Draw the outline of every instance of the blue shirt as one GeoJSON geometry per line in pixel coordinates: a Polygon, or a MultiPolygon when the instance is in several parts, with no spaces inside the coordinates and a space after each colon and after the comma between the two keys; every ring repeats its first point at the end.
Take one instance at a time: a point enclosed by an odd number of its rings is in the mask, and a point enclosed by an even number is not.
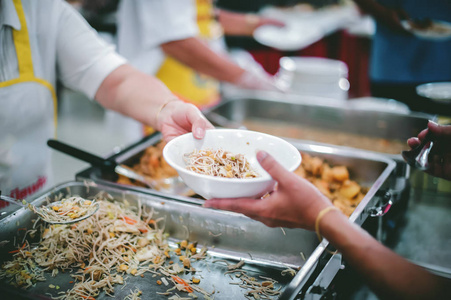
{"type": "MultiPolygon", "coordinates": [[[[437,81],[451,81],[451,39],[445,40],[430,40],[422,39],[412,35],[401,34],[394,32],[382,24],[378,23],[372,46],[372,52],[370,62],[370,77],[373,82],[384,83],[417,84],[417,83],[437,81]]],[[[378,2],[387,7],[394,8],[398,7],[406,11],[411,18],[427,18],[449,22],[451,22],[451,0],[379,0],[378,2]]]]}

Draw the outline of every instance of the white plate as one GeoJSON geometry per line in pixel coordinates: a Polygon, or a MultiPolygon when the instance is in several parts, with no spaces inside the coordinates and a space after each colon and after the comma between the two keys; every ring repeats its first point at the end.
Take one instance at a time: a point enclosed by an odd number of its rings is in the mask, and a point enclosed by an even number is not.
{"type": "Polygon", "coordinates": [[[401,24],[405,29],[412,33],[416,36],[420,38],[432,40],[442,40],[451,39],[451,23],[443,21],[432,20],[432,26],[428,28],[424,29],[416,29],[412,28],[411,24],[406,20],[402,20],[401,24]]]}
{"type": "Polygon", "coordinates": [[[435,83],[429,83],[420,85],[416,87],[417,94],[423,97],[438,101],[451,101],[451,82],[437,82],[435,83]]]}
{"type": "Polygon", "coordinates": [[[261,26],[255,30],[253,35],[256,41],[264,45],[284,51],[294,51],[302,49],[321,39],[323,35],[319,28],[294,26],[288,24],[283,27],[278,27],[271,25],[267,25],[261,26]]]}

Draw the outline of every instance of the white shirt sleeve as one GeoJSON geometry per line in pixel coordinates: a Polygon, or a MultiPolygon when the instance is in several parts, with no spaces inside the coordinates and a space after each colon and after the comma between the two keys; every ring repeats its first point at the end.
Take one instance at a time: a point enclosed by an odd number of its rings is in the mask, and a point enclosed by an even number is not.
{"type": "Polygon", "coordinates": [[[198,32],[196,20],[196,15],[195,4],[193,0],[137,0],[132,2],[137,6],[137,14],[138,22],[141,26],[141,32],[143,40],[143,44],[146,49],[157,47],[164,43],[196,36],[198,32]]]}
{"type": "Polygon", "coordinates": [[[57,62],[59,77],[63,84],[69,88],[83,92],[90,98],[94,97],[100,85],[109,74],[118,67],[127,62],[124,58],[115,52],[115,47],[105,42],[90,25],[86,22],[82,16],[66,3],[62,3],[63,7],[60,13],[58,24],[57,43],[57,62]]]}

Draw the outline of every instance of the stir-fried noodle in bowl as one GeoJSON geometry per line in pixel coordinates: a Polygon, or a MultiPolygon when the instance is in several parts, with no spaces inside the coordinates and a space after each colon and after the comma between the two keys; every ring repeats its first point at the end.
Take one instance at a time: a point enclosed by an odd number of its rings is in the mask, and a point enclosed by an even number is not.
{"type": "Polygon", "coordinates": [[[168,164],[175,169],[188,187],[198,194],[207,199],[214,198],[233,198],[248,197],[259,198],[274,188],[275,182],[270,176],[258,163],[256,157],[256,152],[262,150],[270,154],[284,167],[290,171],[294,171],[301,164],[301,156],[298,150],[291,144],[283,139],[263,133],[254,131],[234,129],[216,129],[207,131],[203,139],[196,139],[191,133],[180,136],[170,141],[163,150],[163,155],[168,164]],[[188,161],[189,169],[187,169],[187,155],[194,159],[188,161]],[[239,164],[234,160],[239,157],[239,164]],[[242,162],[246,161],[243,166],[242,162]],[[231,170],[236,167],[235,171],[231,170]]]}
{"type": "Polygon", "coordinates": [[[219,149],[215,150],[213,149],[195,150],[193,152],[185,154],[185,160],[187,165],[187,169],[200,174],[228,178],[255,178],[260,176],[257,172],[253,170],[245,156],[241,154],[234,154],[230,152],[219,149]]]}

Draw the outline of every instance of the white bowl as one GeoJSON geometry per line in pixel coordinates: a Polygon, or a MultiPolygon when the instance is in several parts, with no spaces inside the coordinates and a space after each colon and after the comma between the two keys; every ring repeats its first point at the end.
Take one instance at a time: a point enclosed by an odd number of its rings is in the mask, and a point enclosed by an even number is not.
{"type": "Polygon", "coordinates": [[[299,151],[292,145],[283,139],[263,133],[253,131],[233,129],[215,129],[211,130],[207,130],[205,136],[202,140],[195,139],[191,133],[180,136],[167,143],[163,151],[163,155],[168,164],[172,166],[183,180],[192,190],[206,199],[217,198],[233,198],[246,197],[257,198],[262,196],[273,189],[275,182],[270,176],[259,164],[256,158],[256,154],[257,150],[263,150],[271,155],[284,167],[289,171],[293,171],[301,164],[301,156],[299,151]],[[236,154],[243,154],[249,162],[252,168],[262,176],[248,179],[229,178],[225,178],[200,174],[187,169],[183,158],[184,154],[193,152],[195,149],[200,150],[209,148],[214,150],[221,149],[236,154]]]}

